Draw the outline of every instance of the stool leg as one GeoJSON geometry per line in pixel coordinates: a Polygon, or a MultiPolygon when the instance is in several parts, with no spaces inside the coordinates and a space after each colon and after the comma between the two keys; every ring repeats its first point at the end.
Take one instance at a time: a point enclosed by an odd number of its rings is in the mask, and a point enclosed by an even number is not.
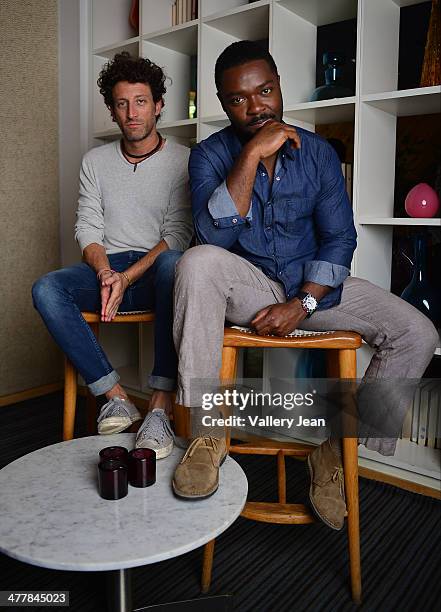
{"type": "Polygon", "coordinates": [[[202,576],[201,583],[201,592],[206,593],[209,591],[211,583],[212,572],[214,552],[215,538],[207,543],[204,547],[202,576]]]}
{"type": "MultiPolygon", "coordinates": [[[[359,509],[358,468],[358,439],[354,437],[350,438],[343,437],[343,462],[346,500],[348,515],[348,538],[352,596],[355,603],[361,603],[361,571],[360,548],[359,509]]],[[[344,379],[356,379],[356,350],[346,349],[344,350],[339,350],[339,359],[340,377],[344,379]]],[[[351,416],[343,415],[346,419],[351,416]]]]}
{"type": "Polygon", "coordinates": [[[277,461],[278,483],[278,501],[282,504],[286,504],[286,478],[285,457],[283,451],[279,451],[277,454],[277,461]]]}
{"type": "MultiPolygon", "coordinates": [[[[222,358],[222,365],[220,375],[220,382],[223,383],[229,381],[235,380],[236,374],[238,353],[236,347],[223,347],[222,358]]],[[[204,550],[203,568],[202,573],[201,587],[202,593],[207,593],[210,588],[214,553],[215,538],[205,545],[204,550]]],[[[226,440],[227,452],[229,448],[231,436],[230,428],[226,428],[226,440]]]]}
{"type": "Polygon", "coordinates": [[[173,413],[174,431],[176,436],[186,438],[191,438],[190,413],[190,409],[183,406],[175,403],[173,409],[173,413]]]}
{"type": "Polygon", "coordinates": [[[343,438],[343,458],[344,472],[345,492],[348,515],[348,536],[350,568],[352,597],[355,603],[361,603],[361,572],[360,549],[359,512],[358,469],[358,442],[356,438],[343,438]]]}
{"type": "Polygon", "coordinates": [[[64,379],[64,405],[63,428],[63,439],[64,441],[73,439],[76,407],[77,387],[77,374],[75,368],[65,356],[64,379]]]}
{"type": "MultiPolygon", "coordinates": [[[[238,349],[235,347],[223,347],[222,356],[222,364],[220,374],[220,380],[221,384],[236,380],[236,375],[238,356],[238,349]]],[[[231,428],[227,428],[226,435],[226,440],[227,452],[230,446],[231,436],[231,428]]],[[[228,416],[227,414],[224,416],[228,416]]]]}
{"type": "MultiPolygon", "coordinates": [[[[87,389],[86,402],[87,426],[87,431],[89,435],[93,435],[97,433],[97,406],[96,397],[87,389]]],[[[95,336],[98,340],[99,330],[99,323],[88,323],[95,336]]]]}
{"type": "Polygon", "coordinates": [[[335,349],[327,349],[326,352],[326,372],[328,378],[339,378],[340,374],[339,373],[339,351],[335,349]]]}

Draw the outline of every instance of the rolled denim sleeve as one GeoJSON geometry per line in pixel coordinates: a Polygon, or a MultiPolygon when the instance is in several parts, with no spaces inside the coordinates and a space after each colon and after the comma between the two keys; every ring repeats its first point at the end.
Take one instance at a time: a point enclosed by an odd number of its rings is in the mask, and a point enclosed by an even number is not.
{"type": "Polygon", "coordinates": [[[237,217],[237,222],[242,222],[252,219],[252,205],[250,202],[250,208],[245,218],[243,220],[239,215],[236,206],[229,193],[225,180],[214,191],[208,202],[208,209],[213,219],[225,219],[230,218],[231,220],[237,217]]]}
{"type": "Polygon", "coordinates": [[[351,271],[348,268],[337,264],[333,264],[326,261],[319,261],[315,260],[304,263],[304,281],[316,283],[322,285],[326,285],[335,288],[340,286],[344,281],[351,271]]]}
{"type": "Polygon", "coordinates": [[[204,244],[212,244],[227,249],[232,247],[245,227],[249,225],[249,216],[241,217],[228,191],[224,177],[221,172],[223,168],[216,169],[201,145],[198,145],[192,149],[189,162],[189,170],[193,217],[196,235],[199,243],[204,244]]]}
{"type": "Polygon", "coordinates": [[[321,155],[320,164],[323,169],[321,173],[321,190],[314,211],[314,220],[319,246],[315,259],[304,264],[304,280],[338,288],[349,274],[352,258],[357,242],[357,236],[353,220],[353,214],[342,173],[340,160],[334,150],[327,142],[321,148],[321,155]]]}

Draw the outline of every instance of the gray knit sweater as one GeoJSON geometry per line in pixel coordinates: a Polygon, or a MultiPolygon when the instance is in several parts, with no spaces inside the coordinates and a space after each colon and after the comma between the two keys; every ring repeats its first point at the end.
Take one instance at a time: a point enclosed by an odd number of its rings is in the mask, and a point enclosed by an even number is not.
{"type": "Polygon", "coordinates": [[[190,152],[188,148],[167,140],[163,148],[151,157],[138,164],[134,173],[134,166],[127,161],[121,151],[119,140],[93,149],[84,155],[80,173],[80,192],[75,229],[75,237],[82,250],[91,243],[96,243],[104,246],[107,254],[131,250],[149,252],[162,238],[171,249],[184,250],[188,247],[193,231],[191,215],[187,165],[190,152]]]}

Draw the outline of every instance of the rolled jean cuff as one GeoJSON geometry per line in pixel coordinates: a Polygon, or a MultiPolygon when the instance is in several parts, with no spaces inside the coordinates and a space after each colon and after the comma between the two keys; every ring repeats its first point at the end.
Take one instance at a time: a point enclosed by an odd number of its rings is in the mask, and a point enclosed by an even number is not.
{"type": "Polygon", "coordinates": [[[176,388],[176,379],[173,379],[155,375],[150,375],[148,379],[148,383],[149,387],[156,390],[167,391],[174,391],[176,388]]]}
{"type": "Polygon", "coordinates": [[[120,379],[120,377],[115,370],[106,375],[102,377],[93,383],[89,384],[88,387],[91,393],[95,396],[101,395],[109,391],[120,379]]]}

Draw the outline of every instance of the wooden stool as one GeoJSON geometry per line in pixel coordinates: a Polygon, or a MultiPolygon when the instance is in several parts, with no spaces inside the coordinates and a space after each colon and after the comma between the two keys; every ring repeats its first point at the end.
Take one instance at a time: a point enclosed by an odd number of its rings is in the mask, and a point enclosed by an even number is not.
{"type": "MultiPolygon", "coordinates": [[[[77,391],[77,370],[65,356],[64,381],[64,407],[63,430],[63,440],[72,440],[74,433],[74,428],[76,407],[77,391]]],[[[121,313],[117,314],[111,323],[145,323],[154,321],[154,312],[147,312],[121,313]]],[[[82,315],[91,328],[97,338],[100,321],[100,314],[91,312],[82,312],[82,315]]]]}
{"type": "MultiPolygon", "coordinates": [[[[327,349],[328,376],[350,379],[356,379],[356,349],[361,346],[361,338],[359,334],[345,331],[323,332],[305,332],[298,329],[289,337],[259,336],[251,332],[233,328],[225,328],[220,379],[224,382],[235,380],[239,348],[251,347],[270,348],[282,347],[287,348],[318,348],[327,349]]],[[[315,522],[315,517],[304,504],[286,504],[286,493],[285,455],[305,457],[314,450],[314,446],[277,442],[269,439],[241,444],[229,444],[229,453],[277,455],[278,487],[278,503],[247,502],[242,513],[243,517],[258,521],[283,524],[303,524],[315,522]]],[[[358,438],[342,438],[344,477],[348,524],[348,536],[352,599],[358,604],[361,600],[361,578],[358,487],[358,438]]],[[[204,566],[202,580],[202,592],[207,592],[210,586],[214,547],[214,540],[204,548],[204,566]]]]}

